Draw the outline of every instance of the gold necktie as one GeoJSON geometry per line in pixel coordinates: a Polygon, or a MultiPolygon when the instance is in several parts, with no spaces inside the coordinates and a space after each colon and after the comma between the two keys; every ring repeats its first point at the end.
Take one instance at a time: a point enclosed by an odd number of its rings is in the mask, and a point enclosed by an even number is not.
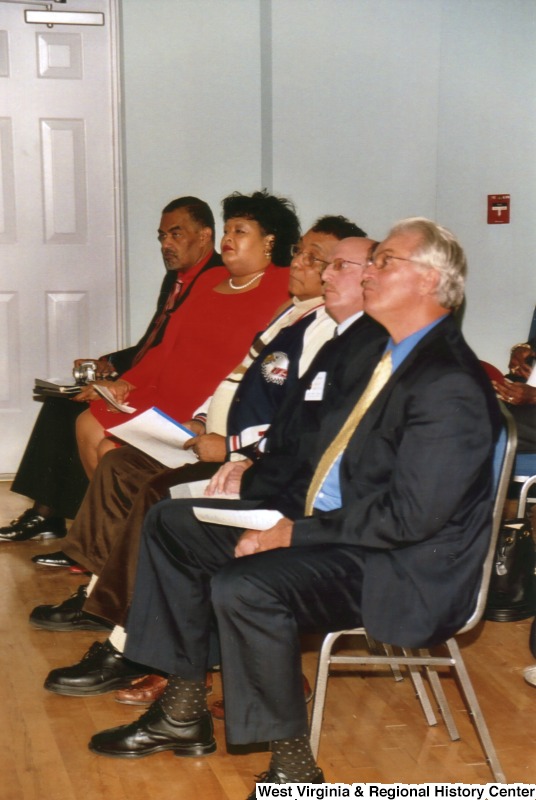
{"type": "Polygon", "coordinates": [[[387,351],[376,367],[367,386],[336,436],[327,448],[320,459],[308,490],[305,506],[305,516],[311,516],[317,495],[326,478],[338,457],[345,449],[352,435],[370,406],[390,377],[392,370],[392,360],[391,351],[387,351]]]}

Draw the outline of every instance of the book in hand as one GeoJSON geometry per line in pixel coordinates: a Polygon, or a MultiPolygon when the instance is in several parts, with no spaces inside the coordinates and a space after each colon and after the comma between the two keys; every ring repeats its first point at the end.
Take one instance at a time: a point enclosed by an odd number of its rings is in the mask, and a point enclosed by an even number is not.
{"type": "Polygon", "coordinates": [[[115,398],[112,392],[106,386],[96,383],[90,384],[96,392],[110,405],[117,410],[126,413],[131,414],[135,412],[135,408],[125,403],[119,403],[115,398]]]}
{"type": "Polygon", "coordinates": [[[83,387],[78,384],[74,384],[68,379],[56,379],[48,380],[36,378],[33,391],[35,396],[66,396],[75,395],[79,393],[83,387]]]}
{"type": "Polygon", "coordinates": [[[204,507],[193,507],[193,511],[197,519],[203,522],[233,526],[254,530],[266,530],[274,526],[283,516],[279,511],[270,509],[251,509],[213,508],[202,506],[204,507]]]}
{"type": "Polygon", "coordinates": [[[173,419],[156,407],[153,407],[125,422],[107,429],[108,433],[121,440],[138,448],[169,468],[176,468],[186,464],[196,463],[197,459],[192,450],[183,450],[183,444],[193,436],[192,432],[173,419]]]}

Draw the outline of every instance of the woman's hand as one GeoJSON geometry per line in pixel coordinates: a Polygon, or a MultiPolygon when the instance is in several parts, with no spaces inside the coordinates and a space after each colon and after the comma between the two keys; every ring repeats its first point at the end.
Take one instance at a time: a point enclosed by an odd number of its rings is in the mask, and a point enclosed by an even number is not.
{"type": "Polygon", "coordinates": [[[222,465],[212,478],[204,492],[205,496],[211,496],[231,494],[239,494],[242,477],[245,471],[254,463],[248,459],[238,461],[228,462],[222,465]]]}
{"type": "Polygon", "coordinates": [[[72,400],[76,402],[87,402],[101,398],[100,395],[96,392],[94,388],[94,384],[88,384],[83,387],[79,393],[71,397],[72,400]]]}
{"type": "Polygon", "coordinates": [[[214,433],[209,434],[205,434],[189,439],[184,445],[184,450],[192,449],[200,461],[207,462],[221,462],[225,461],[226,455],[226,441],[224,436],[214,433]]]}
{"type": "Polygon", "coordinates": [[[527,358],[536,357],[536,354],[529,344],[523,344],[515,347],[511,352],[509,366],[509,372],[520,377],[527,379],[532,371],[532,366],[527,363],[527,358]]]}
{"type": "Polygon", "coordinates": [[[123,379],[112,382],[104,382],[103,385],[105,385],[118,403],[122,404],[126,402],[131,392],[135,387],[134,385],[123,379]]]}
{"type": "MultiPolygon", "coordinates": [[[[114,382],[108,381],[97,381],[87,385],[75,396],[71,398],[77,402],[86,402],[103,398],[94,390],[95,384],[104,386],[113,396],[118,403],[125,403],[130,393],[136,386],[124,380],[120,379],[114,382]]],[[[107,406],[115,411],[112,406],[107,406]]]]}
{"type": "Polygon", "coordinates": [[[193,419],[195,420],[190,420],[186,422],[180,423],[185,427],[192,432],[195,436],[199,436],[205,433],[205,425],[203,422],[193,419]]]}
{"type": "Polygon", "coordinates": [[[505,402],[514,405],[536,405],[536,387],[529,386],[525,383],[513,382],[506,379],[501,383],[492,381],[493,386],[498,397],[505,402]]]}
{"type": "Polygon", "coordinates": [[[274,549],[289,547],[292,539],[293,521],[287,518],[283,517],[271,528],[263,531],[251,530],[246,530],[239,539],[235,548],[235,557],[240,557],[263,552],[274,549]]]}

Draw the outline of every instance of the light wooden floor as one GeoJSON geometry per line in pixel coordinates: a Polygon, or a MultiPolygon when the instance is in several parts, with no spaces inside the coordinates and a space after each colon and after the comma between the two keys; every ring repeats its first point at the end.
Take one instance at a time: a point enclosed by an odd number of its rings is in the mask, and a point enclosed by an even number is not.
{"type": "MultiPolygon", "coordinates": [[[[0,799],[7,800],[164,800],[199,798],[206,800],[244,800],[253,786],[253,776],[267,768],[268,753],[230,754],[226,751],[223,723],[215,721],[219,752],[204,759],[180,759],[167,752],[135,761],[97,757],[86,748],[92,733],[137,718],[141,710],[114,702],[112,694],[87,699],[56,696],[41,689],[48,670],[77,662],[97,635],[86,632],[59,633],[34,630],[28,626],[28,615],[36,604],[62,601],[83,581],[63,570],[36,568],[29,557],[47,548],[61,550],[61,541],[44,545],[38,542],[0,543],[0,710],[0,799]]],[[[445,782],[488,783],[491,779],[474,733],[452,681],[445,679],[447,694],[455,713],[463,741],[451,743],[442,723],[432,729],[426,725],[408,680],[396,684],[387,673],[370,671],[352,675],[345,672],[330,680],[319,760],[327,782],[445,782]]],[[[463,643],[464,655],[508,781],[536,783],[536,689],[525,684],[520,671],[533,660],[527,646],[530,619],[517,623],[485,623],[476,635],[470,633],[463,643]]],[[[27,506],[25,500],[9,493],[7,483],[0,484],[0,524],[4,524],[27,506]]],[[[303,670],[314,681],[316,642],[307,642],[303,670]]],[[[222,695],[219,679],[216,675],[214,699],[222,695]]]]}

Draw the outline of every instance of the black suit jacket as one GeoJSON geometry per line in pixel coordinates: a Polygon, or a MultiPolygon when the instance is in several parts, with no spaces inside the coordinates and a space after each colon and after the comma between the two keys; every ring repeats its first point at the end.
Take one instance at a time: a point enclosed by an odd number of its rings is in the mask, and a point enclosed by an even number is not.
{"type": "MultiPolygon", "coordinates": [[[[365,548],[366,556],[362,599],[363,621],[371,635],[380,640],[409,647],[429,645],[446,639],[464,624],[474,608],[482,563],[487,551],[491,525],[492,469],[493,448],[501,425],[498,405],[489,380],[450,316],[428,333],[396,370],[355,431],[344,454],[340,468],[342,508],[304,518],[304,494],[300,514],[294,514],[293,546],[326,544],[365,548]]],[[[316,464],[321,452],[331,442],[363,389],[359,384],[338,407],[325,409],[313,458],[316,464]]]]}
{"type": "Polygon", "coordinates": [[[305,496],[322,447],[322,433],[326,426],[326,417],[344,414],[350,396],[358,396],[366,385],[388,339],[385,329],[365,314],[347,328],[341,335],[326,342],[316,355],[306,372],[278,409],[269,430],[265,452],[257,463],[244,474],[241,495],[246,499],[260,499],[265,506],[277,508],[290,518],[302,516],[305,496]],[[320,381],[324,386],[320,396],[310,390],[320,381]]]}
{"type": "MultiPolygon", "coordinates": [[[[107,358],[114,366],[117,372],[121,374],[130,369],[137,353],[141,350],[152,331],[166,303],[177,276],[177,270],[168,270],[165,275],[159,293],[155,312],[146,331],[137,344],[105,355],[101,358],[107,358]]],[[[221,255],[214,251],[206,264],[192,282],[178,298],[173,308],[172,313],[185,301],[200,275],[214,266],[222,266],[221,255]]],[[[169,317],[160,330],[152,346],[156,346],[162,339],[169,317]]]]}

